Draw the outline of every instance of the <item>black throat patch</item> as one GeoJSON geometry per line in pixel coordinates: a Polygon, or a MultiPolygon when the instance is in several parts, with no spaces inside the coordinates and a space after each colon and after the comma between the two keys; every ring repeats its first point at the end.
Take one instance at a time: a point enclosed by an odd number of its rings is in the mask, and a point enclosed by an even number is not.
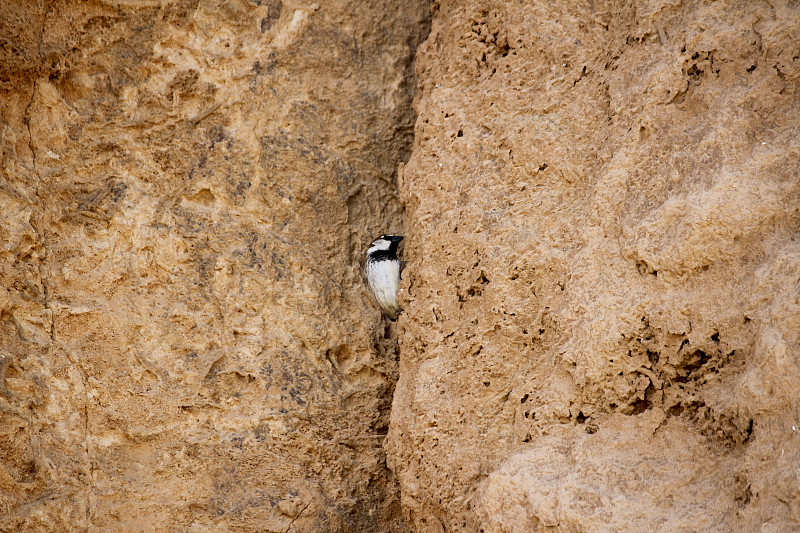
{"type": "Polygon", "coordinates": [[[395,249],[383,250],[377,250],[371,253],[370,254],[369,259],[372,261],[379,261],[392,260],[397,261],[398,257],[396,253],[396,244],[395,249]]]}

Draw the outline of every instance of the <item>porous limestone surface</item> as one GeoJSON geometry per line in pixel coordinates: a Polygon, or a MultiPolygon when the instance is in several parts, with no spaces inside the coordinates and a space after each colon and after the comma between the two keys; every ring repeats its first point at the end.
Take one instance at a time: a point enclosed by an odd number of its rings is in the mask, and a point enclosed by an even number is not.
{"type": "Polygon", "coordinates": [[[783,2],[536,2],[443,0],[434,4],[431,33],[418,52],[415,138],[412,156],[398,177],[406,224],[405,258],[399,323],[400,370],[386,446],[388,462],[400,481],[403,511],[416,532],[800,531],[800,98],[800,5],[783,2]]]}

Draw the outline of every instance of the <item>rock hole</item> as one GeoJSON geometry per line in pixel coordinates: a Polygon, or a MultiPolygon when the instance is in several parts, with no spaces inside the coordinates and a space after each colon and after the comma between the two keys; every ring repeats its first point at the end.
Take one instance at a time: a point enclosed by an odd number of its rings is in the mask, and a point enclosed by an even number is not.
{"type": "Polygon", "coordinates": [[[681,404],[677,404],[670,407],[667,411],[667,415],[670,416],[678,416],[682,413],[684,408],[681,404]]]}
{"type": "Polygon", "coordinates": [[[457,137],[463,137],[463,130],[459,129],[457,133],[457,137]]]}
{"type": "Polygon", "coordinates": [[[586,421],[587,417],[580,411],[576,417],[576,420],[578,424],[582,424],[586,421]]]}
{"type": "Polygon", "coordinates": [[[703,70],[698,68],[696,64],[695,64],[687,70],[687,75],[694,80],[698,80],[702,75],[704,72],[703,70]]]}
{"type": "Polygon", "coordinates": [[[214,195],[209,188],[202,188],[199,192],[192,196],[188,198],[191,201],[203,205],[207,207],[211,206],[215,203],[216,199],[214,195]]]}
{"type": "Polygon", "coordinates": [[[691,356],[689,363],[684,365],[683,369],[690,374],[704,365],[711,359],[711,356],[706,354],[703,350],[696,350],[691,356]]]}
{"type": "Polygon", "coordinates": [[[524,404],[528,399],[529,398],[529,394],[526,393],[520,400],[520,403],[524,404]]]}
{"type": "Polygon", "coordinates": [[[355,355],[354,351],[347,345],[342,345],[335,348],[332,352],[333,357],[336,363],[336,366],[340,368],[345,367],[352,361],[355,355]]]}
{"type": "Polygon", "coordinates": [[[711,337],[710,337],[713,342],[718,343],[719,343],[719,332],[712,334],[711,337]]]}
{"type": "Polygon", "coordinates": [[[484,272],[482,270],[479,277],[476,281],[474,285],[467,290],[467,295],[471,297],[477,296],[481,295],[483,291],[482,287],[486,285],[490,282],[486,277],[484,272]]]}
{"type": "Polygon", "coordinates": [[[736,502],[740,508],[746,506],[750,502],[753,495],[751,489],[751,485],[748,484],[740,493],[736,495],[736,502]]]}
{"type": "Polygon", "coordinates": [[[634,416],[638,415],[643,413],[651,407],[651,402],[645,399],[638,399],[629,405],[624,412],[624,414],[628,414],[634,416]]]}

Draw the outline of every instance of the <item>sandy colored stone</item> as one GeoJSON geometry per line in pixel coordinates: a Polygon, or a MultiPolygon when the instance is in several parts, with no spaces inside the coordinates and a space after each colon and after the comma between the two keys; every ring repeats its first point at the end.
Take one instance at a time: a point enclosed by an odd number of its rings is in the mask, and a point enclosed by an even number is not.
{"type": "Polygon", "coordinates": [[[417,55],[417,120],[412,157],[399,176],[406,226],[403,314],[398,323],[401,360],[386,448],[389,464],[400,480],[403,510],[416,532],[598,531],[800,531],[800,243],[800,9],[787,3],[607,2],[440,2],[434,5],[432,31],[417,55]]]}
{"type": "Polygon", "coordinates": [[[381,231],[403,231],[395,184],[397,162],[408,158],[414,117],[411,105],[414,50],[427,31],[428,6],[423,2],[282,2],[278,0],[4,2],[0,8],[0,368],[0,531],[404,531],[396,482],[386,468],[382,446],[397,369],[395,343],[363,286],[361,268],[366,245],[381,231]]]}
{"type": "Polygon", "coordinates": [[[739,505],[737,491],[744,490],[740,483],[720,485],[718,480],[707,475],[709,470],[729,469],[733,467],[731,458],[718,457],[709,450],[704,437],[691,431],[675,418],[665,423],[663,411],[653,409],[637,418],[619,414],[606,420],[604,431],[576,434],[568,425],[554,429],[553,434],[537,439],[537,445],[529,447],[508,459],[483,482],[473,501],[473,509],[481,527],[489,531],[527,531],[548,530],[581,531],[716,531],[734,529],[728,521],[739,505]]]}

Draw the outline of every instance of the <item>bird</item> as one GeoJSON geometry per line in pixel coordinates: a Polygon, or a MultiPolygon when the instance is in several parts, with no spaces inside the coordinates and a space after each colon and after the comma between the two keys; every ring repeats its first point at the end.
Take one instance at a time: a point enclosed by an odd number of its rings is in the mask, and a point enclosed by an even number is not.
{"type": "Polygon", "coordinates": [[[383,312],[390,320],[395,321],[401,310],[397,297],[400,279],[400,261],[397,255],[397,246],[405,237],[391,234],[384,234],[372,241],[371,246],[367,251],[365,269],[369,288],[376,302],[383,312]]]}

